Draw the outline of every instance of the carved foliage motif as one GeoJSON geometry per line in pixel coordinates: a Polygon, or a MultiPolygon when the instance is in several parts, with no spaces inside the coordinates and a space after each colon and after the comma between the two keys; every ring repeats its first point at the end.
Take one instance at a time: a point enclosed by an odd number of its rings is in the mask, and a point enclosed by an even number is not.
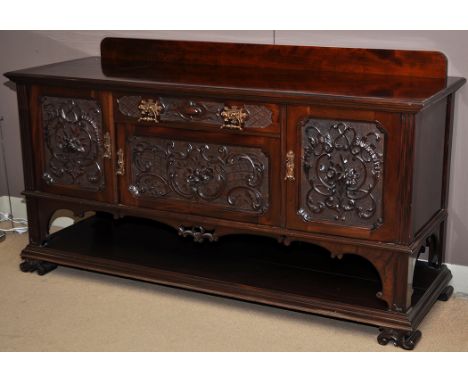
{"type": "Polygon", "coordinates": [[[384,142],[385,136],[378,123],[335,121],[309,118],[301,122],[303,153],[301,193],[300,207],[298,214],[306,221],[326,220],[345,225],[353,225],[374,228],[382,223],[382,193],[384,150],[384,142]]]}
{"type": "Polygon", "coordinates": [[[268,209],[268,159],[260,149],[241,147],[180,141],[158,138],[138,137],[134,136],[129,138],[130,150],[132,157],[132,165],[131,184],[128,191],[135,197],[144,197],[157,198],[164,197],[181,200],[208,202],[226,207],[233,210],[247,211],[262,214],[268,209]]]}
{"type": "Polygon", "coordinates": [[[45,138],[45,165],[43,178],[47,184],[75,185],[81,188],[96,191],[103,190],[105,183],[102,160],[103,154],[103,145],[102,116],[101,108],[97,101],[92,100],[55,97],[42,97],[42,119],[45,138]]]}
{"type": "MultiPolygon", "coordinates": [[[[166,97],[159,97],[159,101],[162,107],[160,117],[160,121],[173,122],[197,122],[222,126],[224,122],[221,114],[225,106],[224,103],[208,101],[200,101],[185,99],[166,97]]],[[[272,112],[268,107],[261,105],[243,105],[247,115],[244,126],[246,128],[265,128],[272,124],[272,112]]],[[[123,96],[117,99],[119,112],[128,117],[135,118],[140,118],[140,114],[139,105],[143,98],[140,96],[123,96]]]]}
{"type": "Polygon", "coordinates": [[[214,231],[207,231],[204,227],[200,226],[195,227],[187,228],[183,226],[178,226],[178,232],[179,236],[186,237],[193,237],[194,242],[203,243],[206,239],[210,242],[217,241],[218,237],[214,231]]]}

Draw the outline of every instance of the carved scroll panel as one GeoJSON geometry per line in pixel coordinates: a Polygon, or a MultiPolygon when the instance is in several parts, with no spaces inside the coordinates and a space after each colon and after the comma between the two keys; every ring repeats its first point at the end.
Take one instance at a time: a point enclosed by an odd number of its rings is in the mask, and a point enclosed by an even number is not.
{"type": "Polygon", "coordinates": [[[305,222],[320,221],[329,221],[339,225],[363,227],[373,229],[383,223],[382,198],[385,138],[384,132],[377,122],[353,122],[307,118],[300,123],[303,155],[301,166],[302,171],[299,207],[298,213],[305,222]]]}
{"type": "Polygon", "coordinates": [[[177,141],[169,139],[133,136],[128,138],[128,142],[131,155],[131,183],[128,188],[134,198],[150,198],[157,199],[166,198],[184,201],[207,203],[211,205],[217,205],[230,210],[262,214],[268,209],[269,203],[268,158],[259,148],[255,148],[183,141],[177,141]]]}
{"type": "Polygon", "coordinates": [[[44,165],[43,180],[50,185],[59,185],[72,186],[91,191],[99,191],[104,189],[105,183],[103,168],[103,142],[102,111],[100,106],[96,100],[55,97],[42,97],[41,103],[42,111],[42,120],[44,135],[44,165]]]}

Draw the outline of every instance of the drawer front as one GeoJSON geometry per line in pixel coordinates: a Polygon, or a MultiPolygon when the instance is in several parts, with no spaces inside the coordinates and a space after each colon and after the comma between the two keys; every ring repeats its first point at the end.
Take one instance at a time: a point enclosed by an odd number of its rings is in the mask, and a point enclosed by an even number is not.
{"type": "Polygon", "coordinates": [[[280,109],[278,105],[246,102],[217,100],[201,100],[201,99],[151,95],[116,95],[115,100],[115,117],[117,121],[139,123],[152,125],[160,123],[176,127],[203,129],[222,129],[226,131],[260,134],[279,134],[280,118],[280,109]]]}
{"type": "Polygon", "coordinates": [[[278,170],[279,144],[277,139],[265,137],[246,137],[236,136],[228,143],[213,133],[206,133],[201,137],[197,131],[178,130],[162,127],[156,130],[134,125],[118,125],[120,136],[119,146],[122,150],[125,166],[120,179],[121,200],[124,204],[148,208],[217,217],[248,222],[260,222],[266,224],[276,224],[279,217],[278,188],[278,179],[271,180],[271,174],[278,170]]]}

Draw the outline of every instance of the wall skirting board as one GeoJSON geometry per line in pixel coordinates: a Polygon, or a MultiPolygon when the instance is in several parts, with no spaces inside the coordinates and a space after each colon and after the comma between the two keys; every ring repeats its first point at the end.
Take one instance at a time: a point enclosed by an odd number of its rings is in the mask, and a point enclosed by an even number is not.
{"type": "MultiPolygon", "coordinates": [[[[27,219],[26,206],[23,198],[17,197],[11,197],[11,204],[12,212],[11,210],[12,215],[16,218],[27,219]]],[[[9,203],[8,196],[0,196],[0,212],[10,214],[10,207],[9,203]]]]}
{"type": "Polygon", "coordinates": [[[453,277],[451,283],[454,288],[455,292],[460,293],[467,295],[468,293],[468,266],[464,265],[451,264],[447,264],[452,273],[453,277]]]}
{"type": "MultiPolygon", "coordinates": [[[[452,272],[453,276],[451,283],[457,293],[468,294],[468,265],[447,264],[452,272]]],[[[26,210],[26,206],[23,198],[17,197],[11,197],[12,211],[14,217],[26,219],[27,217],[26,210]]],[[[66,217],[59,217],[53,222],[53,226],[60,228],[63,228],[73,224],[73,219],[66,217]]],[[[0,196],[0,212],[9,213],[10,208],[9,205],[8,196],[0,196]]]]}
{"type": "MultiPolygon", "coordinates": [[[[24,199],[19,197],[11,197],[11,201],[12,213],[13,217],[16,218],[27,219],[26,205],[24,199]]],[[[61,217],[56,219],[53,223],[54,226],[61,228],[63,228],[73,224],[73,219],[66,217],[61,217]]],[[[9,203],[8,196],[0,196],[0,212],[5,213],[10,213],[10,207],[9,203]]]]}

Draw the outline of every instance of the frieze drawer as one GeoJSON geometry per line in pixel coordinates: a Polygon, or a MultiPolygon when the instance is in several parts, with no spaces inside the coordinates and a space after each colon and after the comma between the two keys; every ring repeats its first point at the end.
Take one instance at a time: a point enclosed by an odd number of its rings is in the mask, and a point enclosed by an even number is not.
{"type": "Polygon", "coordinates": [[[149,125],[155,125],[160,123],[183,127],[196,128],[217,129],[229,132],[242,132],[260,134],[279,134],[280,109],[278,105],[235,101],[203,100],[192,98],[181,98],[168,96],[146,95],[115,95],[115,120],[122,122],[136,122],[149,125]]]}

